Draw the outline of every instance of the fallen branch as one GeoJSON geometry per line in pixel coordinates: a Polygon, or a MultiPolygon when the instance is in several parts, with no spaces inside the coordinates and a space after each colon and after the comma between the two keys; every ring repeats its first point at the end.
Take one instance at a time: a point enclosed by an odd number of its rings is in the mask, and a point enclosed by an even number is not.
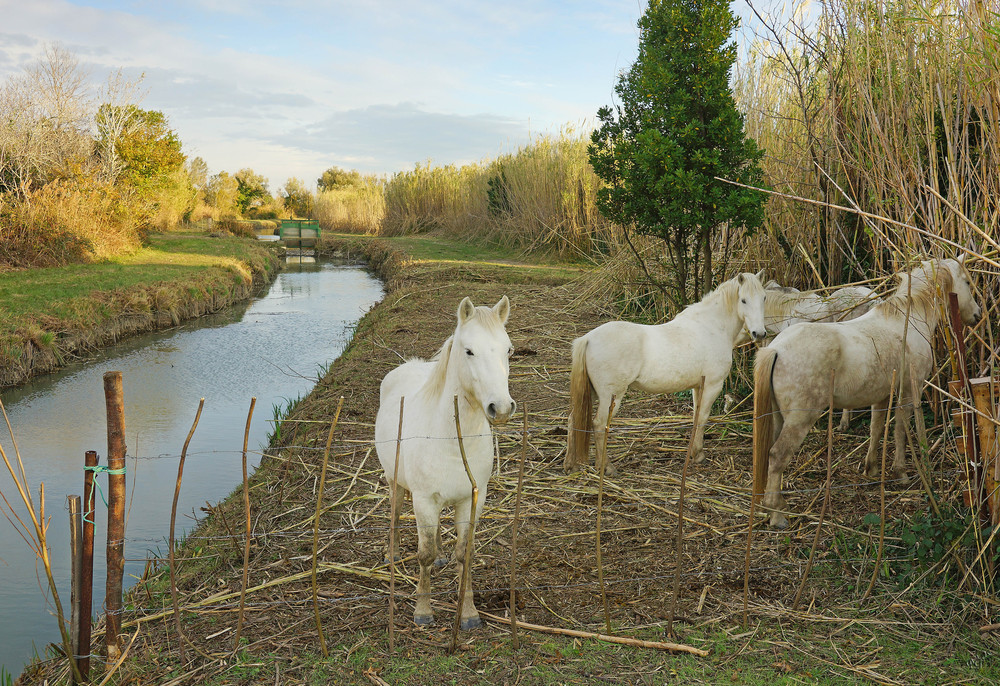
{"type": "MultiPolygon", "coordinates": [[[[577,630],[552,627],[528,623],[519,620],[517,624],[518,628],[545,633],[583,638],[588,638],[630,646],[666,650],[674,652],[685,652],[701,657],[706,657],[710,654],[708,650],[699,649],[691,646],[669,642],[650,641],[577,630]]],[[[495,621],[510,623],[510,619],[491,614],[480,610],[480,614],[495,621]]]]}

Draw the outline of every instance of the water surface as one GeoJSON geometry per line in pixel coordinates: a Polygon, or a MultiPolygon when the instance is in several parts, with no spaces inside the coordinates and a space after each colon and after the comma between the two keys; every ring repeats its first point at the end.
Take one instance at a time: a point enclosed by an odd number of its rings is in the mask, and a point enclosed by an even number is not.
{"type": "MultiPolygon", "coordinates": [[[[178,512],[178,536],[191,529],[206,503],[218,502],[242,483],[242,444],[251,397],[257,398],[250,430],[248,462],[252,468],[259,462],[261,448],[272,429],[273,409],[310,392],[320,368],[335,359],[348,343],[357,320],[384,294],[379,280],[357,266],[324,262],[287,265],[266,295],[246,305],[188,322],[167,331],[138,337],[103,351],[98,357],[35,380],[22,387],[0,391],[37,504],[39,484],[44,481],[50,545],[64,611],[69,614],[69,530],[66,495],[82,495],[84,452],[95,449],[106,465],[107,445],[103,374],[117,370],[123,375],[128,474],[125,585],[142,574],[148,554],[164,556],[179,456],[202,397],[205,407],[188,451],[178,512]]],[[[40,566],[26,543],[6,518],[0,519],[0,666],[15,674],[48,643],[58,641],[58,630],[40,566]]],[[[94,614],[100,613],[104,599],[106,508],[98,503],[95,545],[94,614]]],[[[27,524],[26,509],[18,507],[16,491],[7,469],[0,467],[0,490],[27,524]]],[[[0,440],[9,457],[14,455],[9,435],[0,440]]]]}

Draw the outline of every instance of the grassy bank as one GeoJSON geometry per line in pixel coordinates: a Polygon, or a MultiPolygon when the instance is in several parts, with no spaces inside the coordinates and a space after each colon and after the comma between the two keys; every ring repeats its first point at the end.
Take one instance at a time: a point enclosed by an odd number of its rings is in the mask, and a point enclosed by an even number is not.
{"type": "Polygon", "coordinates": [[[2,272],[0,281],[0,386],[16,385],[35,374],[47,372],[78,356],[129,335],[175,325],[180,321],[212,312],[249,297],[255,289],[270,281],[280,265],[272,249],[251,239],[213,237],[190,233],[152,235],[147,245],[131,254],[96,263],[2,272]]]}
{"type": "MultiPolygon", "coordinates": [[[[206,684],[341,683],[379,684],[796,683],[994,683],[1000,676],[996,634],[981,631],[984,596],[958,584],[947,566],[925,573],[899,533],[925,506],[920,491],[909,484],[891,484],[887,491],[891,525],[882,569],[872,569],[879,534],[869,515],[879,511],[878,494],[852,466],[865,441],[863,425],[835,438],[836,490],[800,606],[792,608],[814,538],[826,468],[808,455],[825,454],[825,435],[813,434],[799,463],[790,502],[801,515],[787,531],[759,530],[751,547],[746,623],[742,614],[750,454],[750,414],[747,399],[711,423],[707,436],[708,461],[688,475],[681,580],[676,610],[672,610],[680,471],[690,428],[690,399],[631,393],[616,420],[608,453],[620,471],[604,485],[602,544],[608,614],[605,618],[595,559],[597,476],[591,468],[568,476],[562,471],[570,341],[608,318],[600,303],[580,299],[579,265],[524,264],[482,247],[443,246],[431,237],[411,237],[404,254],[387,241],[330,241],[328,250],[366,254],[391,287],[384,300],[360,321],[353,342],[310,394],[295,406],[250,484],[250,557],[243,620],[240,615],[246,513],[241,493],[216,504],[180,552],[176,576],[185,646],[183,661],[172,614],[170,576],[162,561],[133,589],[122,627],[129,656],[108,683],[206,684]],[[448,652],[457,583],[451,566],[434,577],[436,624],[424,629],[411,624],[416,540],[412,508],[404,505],[401,562],[396,575],[395,651],[388,650],[388,569],[383,560],[389,509],[371,439],[381,377],[404,356],[430,356],[454,327],[455,307],[465,294],[478,303],[494,303],[505,293],[511,298],[511,392],[528,415],[527,452],[521,450],[520,416],[498,436],[500,456],[479,527],[473,577],[480,612],[508,617],[511,585],[520,620],[558,629],[611,632],[634,639],[678,641],[710,652],[705,658],[521,629],[521,648],[513,649],[507,624],[487,616],[484,628],[459,634],[459,651],[448,652]],[[511,583],[512,520],[520,455],[526,458],[516,577],[511,583]],[[320,515],[316,522],[318,482],[333,414],[342,396],[345,404],[332,442],[320,515]],[[311,584],[315,527],[319,527],[316,595],[311,584]],[[324,656],[314,612],[317,605],[327,652],[324,656]],[[865,602],[860,598],[876,570],[873,592],[865,602]],[[667,618],[673,613],[673,636],[667,634],[667,618]]],[[[57,683],[65,664],[57,660],[26,671],[23,683],[57,683]]],[[[929,477],[944,493],[955,474],[938,463],[929,477]]],[[[453,541],[446,512],[445,547],[453,541]]]]}

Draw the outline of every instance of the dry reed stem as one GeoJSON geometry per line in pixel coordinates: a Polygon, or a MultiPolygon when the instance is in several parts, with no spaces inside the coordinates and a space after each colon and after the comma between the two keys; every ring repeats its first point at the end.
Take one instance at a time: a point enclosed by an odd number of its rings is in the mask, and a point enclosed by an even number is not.
{"type": "Polygon", "coordinates": [[[675,543],[675,565],[671,605],[667,622],[667,634],[671,636],[675,635],[673,631],[673,622],[676,610],[679,593],[680,581],[680,570],[682,565],[683,543],[683,517],[684,499],[687,475],[693,448],[694,441],[697,430],[697,419],[700,413],[705,381],[704,374],[699,381],[697,400],[694,407],[694,415],[695,420],[692,425],[691,435],[688,444],[681,476],[680,489],[678,500],[677,531],[675,543]]]}
{"type": "Polygon", "coordinates": [[[399,416],[393,476],[393,480],[391,485],[390,506],[389,557],[390,583],[389,604],[389,647],[390,653],[394,652],[395,646],[394,623],[395,595],[395,566],[396,540],[398,524],[397,502],[398,470],[401,445],[401,437],[403,422],[405,396],[400,397],[399,416]]]}
{"type": "Polygon", "coordinates": [[[511,539],[510,595],[509,600],[512,647],[519,651],[520,645],[517,628],[516,578],[517,570],[517,538],[519,522],[525,460],[527,451],[528,419],[528,412],[527,403],[522,403],[522,416],[523,420],[522,437],[522,447],[519,465],[512,524],[511,539]]]}
{"type": "Polygon", "coordinates": [[[834,402],[834,391],[836,370],[831,367],[830,376],[829,405],[827,439],[827,473],[824,491],[824,499],[809,556],[799,587],[792,604],[792,610],[797,609],[810,572],[812,568],[824,520],[828,509],[832,482],[833,458],[833,424],[835,411],[834,402]]]}
{"type": "Polygon", "coordinates": [[[610,616],[603,571],[601,536],[601,530],[604,490],[605,473],[609,459],[607,453],[608,439],[615,407],[616,398],[613,394],[610,400],[607,420],[599,452],[602,457],[599,467],[599,479],[595,536],[596,558],[599,584],[606,631],[607,634],[611,634],[610,616]]]}
{"type": "Polygon", "coordinates": [[[470,581],[472,556],[476,524],[476,516],[479,492],[478,486],[468,462],[465,450],[459,415],[459,397],[454,395],[454,417],[457,435],[457,439],[464,468],[471,485],[471,496],[470,513],[465,550],[463,567],[459,585],[458,603],[452,628],[450,652],[454,653],[457,648],[457,637],[461,619],[461,613],[470,581]]]}
{"type": "Polygon", "coordinates": [[[245,533],[242,580],[239,607],[239,614],[233,647],[233,653],[238,652],[244,617],[245,601],[249,577],[249,566],[251,535],[251,516],[249,494],[249,482],[247,466],[247,448],[250,426],[256,400],[255,396],[251,400],[245,427],[242,456],[243,500],[245,515],[245,533]]]}
{"type": "Polygon", "coordinates": [[[317,576],[318,543],[319,535],[319,523],[331,445],[333,436],[343,405],[344,399],[341,395],[327,438],[317,493],[317,499],[313,538],[311,578],[311,582],[315,622],[320,641],[321,648],[324,657],[328,657],[328,653],[319,610],[317,576]]]}
{"type": "Polygon", "coordinates": [[[885,535],[885,496],[886,462],[888,447],[888,440],[889,418],[892,411],[892,405],[896,383],[897,370],[893,369],[890,387],[890,392],[886,409],[886,421],[883,429],[881,457],[880,486],[880,525],[878,549],[871,579],[867,588],[861,599],[862,604],[869,598],[879,573],[884,553],[885,535]]]}
{"type": "Polygon", "coordinates": [[[177,594],[175,556],[175,527],[177,506],[182,482],[183,470],[188,448],[197,426],[204,406],[205,399],[201,397],[192,426],[184,443],[179,461],[176,483],[171,511],[168,544],[168,564],[169,568],[171,600],[173,606],[175,633],[176,631],[181,664],[185,663],[184,644],[183,632],[181,628],[177,594]]]}

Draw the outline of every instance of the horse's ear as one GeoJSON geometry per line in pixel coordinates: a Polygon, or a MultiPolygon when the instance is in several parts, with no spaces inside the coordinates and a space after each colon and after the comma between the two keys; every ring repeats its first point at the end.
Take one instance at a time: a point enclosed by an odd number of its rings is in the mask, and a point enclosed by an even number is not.
{"type": "Polygon", "coordinates": [[[743,285],[745,279],[744,277],[744,273],[739,273],[738,276],[738,283],[739,285],[743,285]]]}
{"type": "Polygon", "coordinates": [[[457,315],[459,323],[464,323],[471,317],[472,317],[475,311],[475,306],[469,297],[465,297],[461,302],[458,308],[457,315]]]}
{"type": "Polygon", "coordinates": [[[763,279],[765,271],[766,270],[762,269],[756,274],[757,279],[763,282],[763,279]]]}
{"type": "Polygon", "coordinates": [[[964,265],[967,255],[968,254],[964,252],[958,256],[957,261],[960,265],[964,265]]]}
{"type": "Polygon", "coordinates": [[[500,324],[506,324],[510,310],[510,306],[508,297],[505,294],[492,309],[502,323],[500,324]]]}

